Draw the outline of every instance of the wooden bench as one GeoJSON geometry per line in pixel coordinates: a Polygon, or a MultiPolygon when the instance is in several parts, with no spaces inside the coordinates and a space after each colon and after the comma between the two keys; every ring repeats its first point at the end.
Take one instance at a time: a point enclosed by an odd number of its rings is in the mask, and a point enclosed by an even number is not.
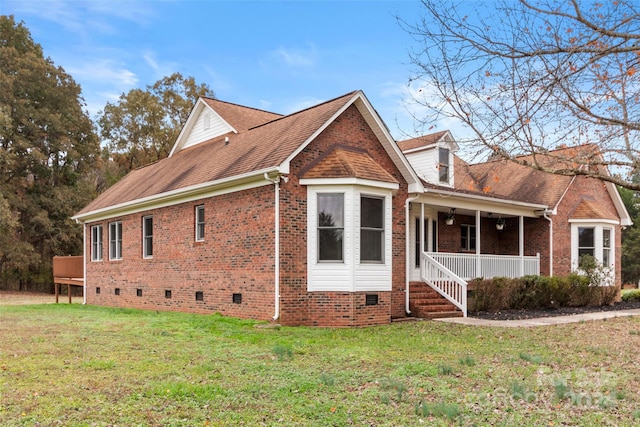
{"type": "Polygon", "coordinates": [[[56,303],[58,303],[59,295],[59,285],[67,285],[69,304],[72,300],[71,293],[72,286],[77,286],[84,287],[84,265],[83,256],[53,256],[53,274],[56,303]]]}

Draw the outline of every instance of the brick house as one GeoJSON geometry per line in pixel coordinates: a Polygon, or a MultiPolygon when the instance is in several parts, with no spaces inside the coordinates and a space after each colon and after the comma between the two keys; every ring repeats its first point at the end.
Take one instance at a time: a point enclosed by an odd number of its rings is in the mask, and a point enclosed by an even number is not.
{"type": "Polygon", "coordinates": [[[565,274],[576,267],[580,254],[590,253],[615,271],[615,284],[620,285],[620,228],[631,223],[615,187],[591,179],[554,176],[511,163],[489,162],[470,166],[454,155],[458,148],[449,131],[397,143],[363,93],[357,91],[286,116],[211,99],[199,98],[168,158],[131,172],[72,217],[85,225],[85,303],[100,305],[223,314],[235,317],[272,320],[288,325],[359,326],[382,324],[411,315],[428,317],[434,313],[466,314],[466,280],[478,276],[538,274],[565,274]]]}

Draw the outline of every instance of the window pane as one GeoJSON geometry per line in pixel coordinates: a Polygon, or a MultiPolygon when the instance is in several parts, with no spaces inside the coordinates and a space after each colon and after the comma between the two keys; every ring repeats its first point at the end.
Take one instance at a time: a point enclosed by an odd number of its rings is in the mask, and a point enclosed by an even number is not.
{"type": "Polygon", "coordinates": [[[606,248],[610,248],[611,246],[611,230],[609,229],[603,229],[603,247],[606,248]]]}
{"type": "Polygon", "coordinates": [[[153,254],[153,221],[152,217],[143,217],[143,255],[146,257],[151,257],[153,254]]]}
{"type": "Polygon", "coordinates": [[[361,197],[361,227],[382,229],[384,222],[384,200],[380,198],[361,197]]]}
{"type": "Polygon", "coordinates": [[[579,248],[578,253],[580,258],[581,257],[584,255],[587,255],[594,256],[594,249],[592,248],[579,248]]]}
{"type": "Polygon", "coordinates": [[[591,227],[587,228],[583,227],[578,227],[579,235],[579,242],[578,246],[581,248],[594,248],[594,228],[591,227]]]}
{"type": "Polygon", "coordinates": [[[449,150],[444,148],[439,148],[439,178],[440,182],[449,182],[449,150]]]}
{"type": "Polygon", "coordinates": [[[319,243],[319,260],[328,261],[341,261],[343,258],[343,230],[339,229],[318,229],[319,243]]]}
{"type": "Polygon", "coordinates": [[[343,194],[318,194],[318,227],[343,227],[343,202],[344,198],[343,194]]]}
{"type": "Polygon", "coordinates": [[[361,232],[361,261],[383,261],[383,242],[384,232],[381,230],[375,230],[363,229],[361,232]]]}
{"type": "Polygon", "coordinates": [[[317,198],[318,202],[318,259],[321,261],[343,261],[343,255],[344,200],[344,194],[318,194],[317,198]]]}
{"type": "Polygon", "coordinates": [[[196,209],[196,240],[204,240],[205,225],[204,224],[204,206],[197,206],[196,209]]]}

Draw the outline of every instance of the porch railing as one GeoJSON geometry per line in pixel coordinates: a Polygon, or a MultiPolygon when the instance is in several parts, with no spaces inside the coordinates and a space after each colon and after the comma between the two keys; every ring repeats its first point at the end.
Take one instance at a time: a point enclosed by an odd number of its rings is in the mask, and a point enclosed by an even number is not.
{"type": "Polygon", "coordinates": [[[437,261],[429,253],[423,253],[421,257],[421,279],[462,311],[464,316],[467,317],[467,282],[437,261]]]}
{"type": "Polygon", "coordinates": [[[448,253],[442,252],[429,252],[428,255],[458,276],[466,280],[482,277],[486,278],[497,277],[521,277],[525,275],[540,275],[540,254],[533,256],[513,256],[503,255],[448,253]]]}

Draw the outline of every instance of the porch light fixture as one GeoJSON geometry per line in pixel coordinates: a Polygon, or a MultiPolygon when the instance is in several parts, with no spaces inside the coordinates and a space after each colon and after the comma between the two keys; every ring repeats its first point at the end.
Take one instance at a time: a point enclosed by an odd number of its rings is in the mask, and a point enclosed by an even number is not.
{"type": "Polygon", "coordinates": [[[450,208],[450,210],[448,214],[446,215],[445,220],[446,225],[451,226],[449,225],[453,225],[455,220],[455,208],[450,208]]]}
{"type": "Polygon", "coordinates": [[[499,231],[504,229],[506,223],[505,219],[504,219],[500,217],[497,221],[496,224],[496,229],[499,230],[499,231]]]}

